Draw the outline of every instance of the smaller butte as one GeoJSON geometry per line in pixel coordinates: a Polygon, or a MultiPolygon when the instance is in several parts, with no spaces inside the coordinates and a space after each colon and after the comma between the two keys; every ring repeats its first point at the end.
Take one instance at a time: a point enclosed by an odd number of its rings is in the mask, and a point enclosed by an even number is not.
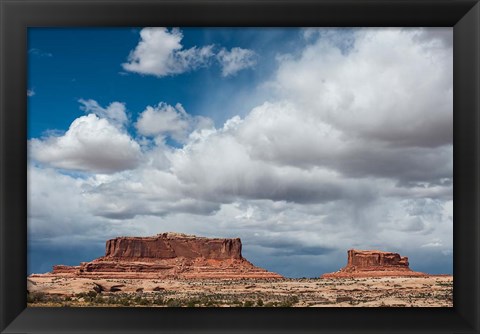
{"type": "Polygon", "coordinates": [[[344,278],[367,277],[403,276],[408,277],[425,277],[430,276],[424,273],[414,271],[409,268],[408,258],[397,253],[374,250],[358,250],[352,249],[347,251],[348,257],[348,261],[346,266],[336,272],[323,274],[320,278],[344,278]]]}

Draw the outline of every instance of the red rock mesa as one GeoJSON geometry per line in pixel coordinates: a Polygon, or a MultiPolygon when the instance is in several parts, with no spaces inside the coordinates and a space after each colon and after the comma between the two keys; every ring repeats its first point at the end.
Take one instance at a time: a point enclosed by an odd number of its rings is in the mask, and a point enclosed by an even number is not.
{"type": "Polygon", "coordinates": [[[360,277],[402,276],[429,276],[426,274],[413,271],[409,268],[408,257],[402,257],[397,253],[387,252],[375,250],[356,250],[352,249],[348,251],[348,262],[346,266],[338,271],[333,273],[328,273],[321,276],[323,278],[337,278],[360,277]]]}
{"type": "Polygon", "coordinates": [[[106,241],[106,251],[104,256],[89,262],[83,262],[78,266],[57,265],[53,267],[53,272],[47,275],[74,277],[119,278],[219,278],[223,279],[236,278],[283,278],[280,275],[255,266],[244,258],[241,253],[242,247],[240,238],[232,239],[208,238],[176,233],[164,233],[151,237],[120,237],[106,241]]]}

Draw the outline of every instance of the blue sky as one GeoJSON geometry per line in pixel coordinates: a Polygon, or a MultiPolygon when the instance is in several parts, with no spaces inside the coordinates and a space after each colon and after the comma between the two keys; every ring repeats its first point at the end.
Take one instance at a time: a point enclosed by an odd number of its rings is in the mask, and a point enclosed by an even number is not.
{"type": "Polygon", "coordinates": [[[183,28],[182,46],[186,49],[199,45],[214,45],[216,49],[238,47],[254,50],[259,55],[256,70],[246,70],[227,77],[221,77],[221,66],[216,64],[177,75],[158,78],[153,76],[130,73],[122,68],[122,64],[126,62],[129,53],[138,44],[140,28],[113,28],[109,29],[81,28],[66,29],[50,28],[29,29],[29,88],[35,92],[35,98],[29,100],[29,139],[41,136],[45,130],[68,128],[72,120],[84,114],[79,108],[78,100],[92,98],[102,105],[107,105],[112,101],[125,102],[132,116],[142,111],[145,107],[163,101],[172,105],[180,102],[190,113],[207,115],[221,125],[230,116],[247,113],[254,105],[248,104],[233,105],[232,97],[240,90],[249,95],[256,89],[256,83],[272,73],[274,66],[272,60],[277,53],[291,51],[299,35],[298,29],[287,29],[193,28],[183,28]],[[217,107],[226,105],[227,112],[217,107]]]}
{"type": "Polygon", "coordinates": [[[408,256],[413,269],[434,273],[452,273],[452,162],[452,28],[337,29],[301,28],[30,28],[28,32],[29,246],[28,273],[50,271],[53,264],[75,264],[102,256],[105,240],[122,235],[150,235],[172,231],[215,237],[242,237],[244,256],[255,264],[291,277],[314,277],[345,265],[347,248],[392,250],[408,256]]]}

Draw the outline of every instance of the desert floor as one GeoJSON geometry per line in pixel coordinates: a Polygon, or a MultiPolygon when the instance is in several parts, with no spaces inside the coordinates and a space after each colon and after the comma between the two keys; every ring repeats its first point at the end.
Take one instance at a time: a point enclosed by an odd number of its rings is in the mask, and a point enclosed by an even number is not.
{"type": "Polygon", "coordinates": [[[27,298],[28,306],[69,306],[74,307],[95,306],[106,307],[119,306],[170,307],[180,306],[195,307],[346,307],[453,307],[453,276],[412,277],[399,277],[327,279],[300,279],[262,280],[258,279],[224,280],[109,279],[73,278],[45,276],[27,278],[27,298]]]}

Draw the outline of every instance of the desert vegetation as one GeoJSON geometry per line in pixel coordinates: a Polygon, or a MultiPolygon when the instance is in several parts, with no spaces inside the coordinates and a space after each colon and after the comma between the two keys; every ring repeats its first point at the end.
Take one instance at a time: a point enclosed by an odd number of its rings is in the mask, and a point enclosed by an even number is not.
{"type": "Polygon", "coordinates": [[[416,306],[449,307],[453,306],[453,280],[451,276],[425,277],[344,278],[334,279],[313,278],[272,280],[266,279],[208,280],[165,280],[113,279],[94,280],[85,278],[77,279],[39,277],[31,278],[30,289],[27,294],[27,306],[40,307],[50,306],[55,307],[333,307],[405,307],[416,306]]]}

